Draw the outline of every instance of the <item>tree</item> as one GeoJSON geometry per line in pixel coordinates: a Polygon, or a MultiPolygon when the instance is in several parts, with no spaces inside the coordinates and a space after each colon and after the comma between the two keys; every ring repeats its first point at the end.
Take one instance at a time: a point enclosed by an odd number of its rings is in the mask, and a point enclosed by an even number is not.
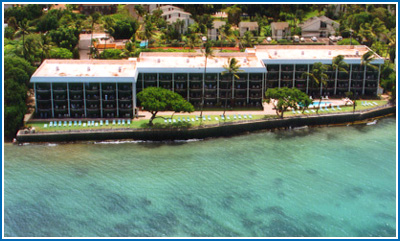
{"type": "Polygon", "coordinates": [[[272,102],[277,115],[283,118],[284,112],[291,108],[295,110],[302,108],[305,110],[311,104],[312,100],[310,100],[308,96],[303,92],[296,88],[282,87],[284,88],[270,88],[266,91],[265,96],[265,100],[268,104],[272,102]]]}
{"type": "Polygon", "coordinates": [[[144,8],[143,9],[143,5],[139,4],[136,4],[134,7],[134,9],[137,15],[137,21],[139,21],[139,17],[143,17],[146,12],[144,8]]]}
{"type": "Polygon", "coordinates": [[[100,53],[100,59],[121,59],[123,55],[123,51],[119,49],[105,49],[104,51],[100,53]]]}
{"type": "MultiPolygon", "coordinates": [[[[25,46],[25,35],[29,34],[29,33],[32,29],[33,28],[29,27],[29,21],[28,21],[25,19],[19,23],[19,26],[15,34],[17,36],[22,35],[23,46],[25,46]]],[[[26,57],[26,52],[24,48],[23,53],[25,59],[26,57]]]]}
{"type": "Polygon", "coordinates": [[[254,35],[249,31],[246,31],[244,34],[244,35],[240,42],[243,48],[246,47],[252,47],[253,45],[253,39],[254,35]]]}
{"type": "MultiPolygon", "coordinates": [[[[328,66],[319,62],[315,63],[314,63],[313,67],[310,73],[308,72],[304,72],[302,75],[303,78],[308,76],[314,85],[318,86],[319,87],[320,85],[327,86],[327,82],[328,76],[326,73],[327,69],[328,71],[328,66]]],[[[322,101],[322,94],[320,94],[320,100],[318,105],[317,114],[320,107],[320,105],[322,101]]]]}
{"type": "Polygon", "coordinates": [[[375,65],[374,65],[370,63],[375,59],[375,53],[372,51],[368,51],[362,56],[361,61],[361,66],[365,68],[370,68],[376,70],[379,68],[375,65]]]}
{"type": "MultiPolygon", "coordinates": [[[[240,65],[238,64],[238,60],[235,58],[229,58],[228,61],[228,65],[224,65],[223,68],[224,66],[225,71],[222,72],[222,75],[230,74],[228,75],[233,76],[233,81],[235,78],[237,79],[241,78],[236,74],[239,72],[243,72],[243,70],[240,70],[240,65]]],[[[225,94],[225,102],[223,115],[225,116],[226,109],[227,105],[228,93],[229,90],[227,90],[225,94]]],[[[231,83],[232,89],[233,92],[234,84],[235,83],[231,83]]]]}
{"type": "MultiPolygon", "coordinates": [[[[335,80],[337,80],[338,72],[341,71],[346,73],[346,74],[348,73],[347,68],[350,66],[345,62],[344,61],[344,56],[342,55],[337,55],[332,61],[332,67],[335,72],[335,80]]],[[[336,82],[335,85],[336,87],[336,82]]]]}
{"type": "Polygon", "coordinates": [[[207,65],[207,61],[209,57],[213,57],[213,51],[211,47],[211,44],[208,40],[204,45],[204,50],[201,51],[204,53],[205,59],[205,65],[203,78],[202,89],[201,107],[200,118],[202,121],[202,116],[204,104],[205,88],[204,90],[205,86],[206,71],[207,65]]]}
{"type": "Polygon", "coordinates": [[[73,57],[73,53],[69,50],[65,48],[53,47],[55,48],[51,48],[49,52],[49,56],[50,58],[59,59],[72,59],[73,57]]]}
{"type": "Polygon", "coordinates": [[[164,88],[149,87],[138,93],[137,97],[139,100],[143,108],[151,113],[152,115],[149,121],[149,126],[153,126],[153,121],[156,117],[157,113],[161,111],[187,112],[194,112],[194,107],[180,95],[164,88]]]}
{"type": "Polygon", "coordinates": [[[71,51],[76,47],[79,41],[79,38],[80,30],[81,29],[70,26],[61,26],[55,30],[53,30],[49,31],[49,35],[54,43],[56,43],[58,47],[66,48],[71,51]]]}
{"type": "Polygon", "coordinates": [[[240,8],[235,5],[231,7],[230,7],[228,11],[228,22],[231,24],[238,26],[239,23],[241,19],[240,20],[242,12],[241,8],[240,8]]]}
{"type": "Polygon", "coordinates": [[[95,12],[89,16],[89,20],[91,24],[91,44],[90,49],[94,48],[93,47],[92,45],[93,43],[93,37],[94,25],[99,21],[101,16],[99,12],[95,12]]]}
{"type": "Polygon", "coordinates": [[[40,47],[42,51],[41,62],[43,62],[43,60],[49,56],[49,52],[51,48],[51,45],[49,36],[46,34],[41,34],[41,41],[39,43],[39,47],[40,47]]]}

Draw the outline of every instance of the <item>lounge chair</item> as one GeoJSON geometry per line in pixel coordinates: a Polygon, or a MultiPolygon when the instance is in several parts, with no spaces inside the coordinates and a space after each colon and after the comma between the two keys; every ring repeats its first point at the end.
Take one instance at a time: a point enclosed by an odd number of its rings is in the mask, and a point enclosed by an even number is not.
{"type": "Polygon", "coordinates": [[[97,121],[94,126],[97,127],[99,126],[97,121]]]}
{"type": "Polygon", "coordinates": [[[103,126],[103,120],[100,120],[100,126],[103,126]]]}
{"type": "Polygon", "coordinates": [[[336,110],[333,105],[331,107],[332,111],[336,111],[336,110]]]}
{"type": "Polygon", "coordinates": [[[122,120],[122,125],[125,125],[125,120],[122,120]]]}
{"type": "Polygon", "coordinates": [[[199,119],[197,115],[195,119],[197,121],[199,121],[199,119]]]}
{"type": "Polygon", "coordinates": [[[247,119],[247,115],[243,115],[244,119],[247,119]]]}
{"type": "Polygon", "coordinates": [[[238,119],[241,119],[241,115],[239,113],[238,115],[238,119]]]}
{"type": "Polygon", "coordinates": [[[164,122],[167,123],[168,123],[167,119],[164,119],[164,122]]]}
{"type": "Polygon", "coordinates": [[[379,104],[375,102],[371,102],[375,105],[377,105],[379,104]]]}
{"type": "Polygon", "coordinates": [[[188,116],[187,118],[187,122],[190,122],[190,118],[188,116]]]}
{"type": "Polygon", "coordinates": [[[52,127],[53,126],[53,122],[50,122],[49,125],[49,127],[52,127]]]}
{"type": "Polygon", "coordinates": [[[89,120],[87,123],[88,128],[90,125],[91,127],[91,122],[89,120]]]}
{"type": "Polygon", "coordinates": [[[67,121],[64,121],[64,122],[63,126],[66,127],[67,125],[67,121]]]}
{"type": "Polygon", "coordinates": [[[74,121],[74,126],[77,126],[77,121],[74,121]]]}
{"type": "Polygon", "coordinates": [[[78,125],[81,126],[82,124],[81,120],[80,122],[79,120],[78,125]]]}
{"type": "Polygon", "coordinates": [[[204,116],[202,117],[203,121],[206,121],[206,117],[204,116]]]}
{"type": "Polygon", "coordinates": [[[184,117],[182,117],[182,121],[185,122],[186,122],[186,118],[184,117]]]}
{"type": "Polygon", "coordinates": [[[227,120],[230,120],[230,116],[228,114],[226,117],[227,120]]]}
{"type": "Polygon", "coordinates": [[[209,116],[208,115],[208,120],[211,121],[211,117],[209,116]]]}
{"type": "Polygon", "coordinates": [[[105,125],[108,126],[109,124],[109,120],[106,120],[105,125]]]}
{"type": "Polygon", "coordinates": [[[221,116],[221,120],[225,120],[224,116],[222,114],[221,116]]]}
{"type": "Polygon", "coordinates": [[[337,104],[337,109],[340,110],[342,110],[340,106],[338,105],[337,104]]]}
{"type": "Polygon", "coordinates": [[[83,123],[83,127],[86,127],[86,123],[83,123]]]}
{"type": "Polygon", "coordinates": [[[60,120],[58,123],[59,128],[60,127],[62,126],[62,122],[60,120]]]}
{"type": "Polygon", "coordinates": [[[176,123],[176,121],[177,120],[173,119],[173,123],[176,123]]]}
{"type": "Polygon", "coordinates": [[[219,121],[218,117],[215,117],[215,120],[218,121],[219,121]]]}
{"type": "Polygon", "coordinates": [[[325,111],[329,111],[329,110],[325,104],[325,111]]]}
{"type": "Polygon", "coordinates": [[[114,120],[113,119],[112,125],[116,125],[116,121],[114,120]]]}
{"type": "Polygon", "coordinates": [[[181,118],[180,117],[177,118],[179,123],[180,121],[181,123],[181,118]]]}
{"type": "Polygon", "coordinates": [[[299,114],[301,114],[301,112],[299,111],[296,112],[299,114]]]}
{"type": "Polygon", "coordinates": [[[131,125],[131,120],[127,120],[127,124],[130,125],[131,125]]]}
{"type": "Polygon", "coordinates": [[[172,120],[170,119],[167,120],[169,121],[167,122],[172,123],[172,120]]]}
{"type": "Polygon", "coordinates": [[[248,115],[249,119],[252,119],[253,118],[251,114],[248,115]]]}
{"type": "Polygon", "coordinates": [[[48,124],[44,124],[44,128],[47,128],[48,126],[48,124]]]}
{"type": "Polygon", "coordinates": [[[235,121],[237,119],[236,115],[234,115],[233,118],[235,121]]]}
{"type": "Polygon", "coordinates": [[[310,110],[314,113],[315,113],[315,110],[313,109],[310,110]]]}
{"type": "Polygon", "coordinates": [[[307,110],[305,110],[306,113],[311,113],[307,110]]]}
{"type": "Polygon", "coordinates": [[[68,126],[71,127],[72,125],[72,121],[69,121],[69,122],[68,126]]]}
{"type": "Polygon", "coordinates": [[[361,101],[361,105],[364,106],[365,106],[364,101],[361,101]]]}
{"type": "Polygon", "coordinates": [[[121,120],[119,118],[118,123],[118,125],[121,125],[121,120]]]}
{"type": "Polygon", "coordinates": [[[92,121],[92,127],[94,125],[94,121],[92,121]]]}
{"type": "Polygon", "coordinates": [[[325,111],[321,106],[319,110],[319,111],[324,112],[325,111]]]}
{"type": "Polygon", "coordinates": [[[195,119],[193,118],[190,119],[192,120],[190,121],[195,122],[195,119]]]}
{"type": "Polygon", "coordinates": [[[292,113],[295,114],[296,114],[295,110],[293,109],[292,108],[292,113]]]}

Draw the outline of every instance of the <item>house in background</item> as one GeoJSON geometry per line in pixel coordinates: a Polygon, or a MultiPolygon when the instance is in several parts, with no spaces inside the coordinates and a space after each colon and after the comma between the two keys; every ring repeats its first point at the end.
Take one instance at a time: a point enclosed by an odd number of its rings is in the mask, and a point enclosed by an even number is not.
{"type": "Polygon", "coordinates": [[[208,36],[209,40],[218,40],[219,32],[221,27],[227,24],[226,23],[225,21],[213,21],[213,28],[208,30],[208,36]]]}
{"type": "Polygon", "coordinates": [[[190,25],[194,23],[194,21],[191,17],[191,13],[185,12],[181,8],[174,6],[170,5],[166,5],[152,10],[151,13],[155,10],[160,8],[163,12],[161,16],[162,17],[166,20],[168,24],[172,24],[176,22],[178,20],[183,21],[183,25],[180,32],[182,33],[186,32],[189,26],[190,25]]]}
{"type": "Polygon", "coordinates": [[[258,33],[258,23],[256,22],[240,22],[238,26],[239,27],[240,35],[241,36],[243,36],[245,32],[250,31],[257,31],[258,33]]]}
{"type": "Polygon", "coordinates": [[[340,26],[341,25],[337,22],[325,16],[320,16],[322,17],[313,17],[309,19],[302,24],[298,25],[301,27],[302,33],[302,37],[327,37],[330,35],[334,35],[336,31],[340,26]]]}
{"type": "Polygon", "coordinates": [[[117,5],[115,4],[79,4],[79,9],[80,13],[87,15],[89,15],[95,12],[98,12],[104,15],[117,13],[116,12],[117,10],[117,5]]]}
{"type": "Polygon", "coordinates": [[[290,32],[289,23],[287,22],[272,22],[271,25],[272,35],[272,39],[277,40],[278,40],[288,37],[286,36],[290,36],[290,32]]]}

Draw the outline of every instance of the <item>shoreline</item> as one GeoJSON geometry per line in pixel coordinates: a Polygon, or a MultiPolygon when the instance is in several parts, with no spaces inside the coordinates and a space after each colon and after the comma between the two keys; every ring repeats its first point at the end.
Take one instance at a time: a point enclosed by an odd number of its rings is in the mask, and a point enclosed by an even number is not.
{"type": "Polygon", "coordinates": [[[171,129],[140,129],[98,130],[58,132],[44,132],[23,134],[20,130],[16,137],[17,143],[32,142],[64,142],[87,141],[124,140],[162,141],[184,140],[195,139],[201,139],[232,136],[240,134],[262,130],[293,128],[308,126],[319,126],[335,124],[353,123],[359,121],[364,121],[373,118],[385,116],[391,114],[396,114],[396,106],[390,106],[360,113],[343,113],[332,115],[304,116],[288,117],[281,119],[258,120],[229,124],[187,128],[171,129]]]}

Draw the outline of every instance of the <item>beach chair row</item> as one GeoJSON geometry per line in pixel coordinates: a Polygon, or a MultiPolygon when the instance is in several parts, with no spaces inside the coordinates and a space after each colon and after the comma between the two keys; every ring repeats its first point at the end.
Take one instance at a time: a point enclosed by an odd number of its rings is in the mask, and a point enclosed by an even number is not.
{"type": "MultiPolygon", "coordinates": [[[[217,121],[221,120],[220,119],[224,121],[227,120],[232,120],[251,119],[253,118],[251,114],[248,115],[244,114],[243,116],[239,114],[237,115],[231,115],[233,116],[225,115],[216,116],[213,118],[217,121]]],[[[166,123],[187,122],[195,122],[200,121],[200,116],[192,117],[193,118],[187,117],[179,117],[176,119],[172,119],[170,118],[164,119],[165,124],[166,123]]],[[[210,116],[203,116],[202,119],[204,121],[212,121],[212,117],[210,116]]]]}
{"type": "Polygon", "coordinates": [[[378,103],[374,102],[372,102],[362,101],[361,104],[363,106],[378,106],[378,103]]]}
{"type": "MultiPolygon", "coordinates": [[[[323,112],[328,111],[326,112],[331,111],[341,111],[342,109],[338,104],[336,108],[332,105],[329,109],[326,105],[324,108],[322,107],[319,108],[319,111],[323,112]]],[[[301,114],[302,112],[298,110],[296,112],[293,108],[292,110],[293,115],[294,114],[298,113],[296,114],[301,114]]],[[[317,112],[313,109],[311,109],[312,114],[317,112]]],[[[306,113],[310,113],[310,111],[309,110],[305,110],[306,113]]]]}
{"type": "Polygon", "coordinates": [[[44,128],[51,127],[73,127],[71,126],[78,127],[94,127],[105,126],[114,125],[112,126],[119,125],[123,125],[121,126],[128,125],[128,127],[131,123],[131,120],[126,120],[128,121],[122,120],[111,120],[113,121],[105,120],[106,121],[101,120],[99,121],[57,121],[47,123],[49,124],[44,124],[44,128]]]}

